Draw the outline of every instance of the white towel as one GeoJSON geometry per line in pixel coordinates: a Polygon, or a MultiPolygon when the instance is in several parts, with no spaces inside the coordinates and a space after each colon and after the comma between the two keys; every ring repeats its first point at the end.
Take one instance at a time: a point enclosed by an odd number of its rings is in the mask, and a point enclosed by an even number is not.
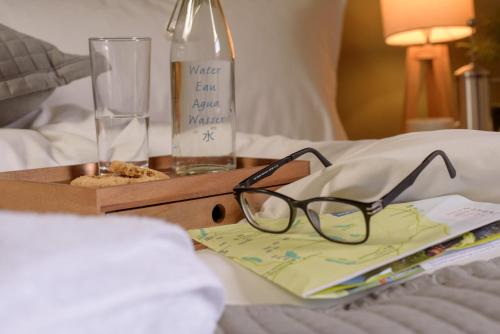
{"type": "Polygon", "coordinates": [[[117,216],[97,217],[82,217],[71,215],[40,215],[0,211],[0,333],[74,334],[83,333],[212,333],[222,312],[224,303],[222,286],[213,274],[196,257],[190,240],[185,232],[177,226],[147,218],[117,216]]]}

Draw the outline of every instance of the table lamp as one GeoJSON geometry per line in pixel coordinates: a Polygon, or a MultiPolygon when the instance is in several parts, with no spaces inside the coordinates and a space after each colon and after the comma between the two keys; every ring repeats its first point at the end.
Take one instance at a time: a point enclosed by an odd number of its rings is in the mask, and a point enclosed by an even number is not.
{"type": "Polygon", "coordinates": [[[390,45],[408,46],[406,56],[405,110],[403,130],[409,130],[409,122],[419,118],[418,105],[421,87],[425,76],[427,103],[427,117],[442,121],[448,119],[453,123],[457,118],[453,91],[448,49],[447,45],[441,43],[449,42],[470,36],[474,31],[468,24],[474,16],[474,7],[473,0],[381,0],[381,5],[385,42],[390,45]]]}

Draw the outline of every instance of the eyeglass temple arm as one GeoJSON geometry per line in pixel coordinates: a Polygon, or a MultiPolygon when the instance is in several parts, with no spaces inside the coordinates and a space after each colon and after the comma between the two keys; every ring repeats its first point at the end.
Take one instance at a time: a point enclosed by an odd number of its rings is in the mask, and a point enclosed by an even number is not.
{"type": "Polygon", "coordinates": [[[315,155],[322,163],[326,167],[331,166],[331,162],[324,157],[323,155],[313,148],[308,147],[293,153],[286,157],[276,161],[254,174],[250,176],[238,184],[236,187],[245,186],[247,187],[271,175],[278,169],[287,163],[294,160],[303,155],[307,153],[311,153],[315,155]]]}
{"type": "Polygon", "coordinates": [[[413,171],[404,179],[392,190],[381,199],[382,208],[393,202],[397,197],[413,184],[418,177],[421,173],[433,160],[436,156],[441,156],[445,164],[451,179],[456,177],[456,171],[451,162],[445,153],[441,150],[436,150],[427,156],[419,166],[413,171]]]}

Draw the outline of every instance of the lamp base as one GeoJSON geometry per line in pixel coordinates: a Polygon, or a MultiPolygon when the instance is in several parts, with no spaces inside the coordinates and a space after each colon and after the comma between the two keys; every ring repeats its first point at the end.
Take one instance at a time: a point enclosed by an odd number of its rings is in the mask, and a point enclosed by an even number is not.
{"type": "Polygon", "coordinates": [[[403,130],[406,132],[410,130],[407,126],[407,120],[421,118],[422,116],[430,118],[441,117],[456,119],[456,110],[453,95],[451,72],[450,68],[448,46],[439,44],[435,45],[428,44],[421,46],[412,46],[407,48],[406,59],[405,110],[405,114],[403,124],[403,130]],[[427,115],[419,115],[418,108],[418,104],[422,87],[424,82],[424,75],[425,81],[427,101],[427,115]]]}

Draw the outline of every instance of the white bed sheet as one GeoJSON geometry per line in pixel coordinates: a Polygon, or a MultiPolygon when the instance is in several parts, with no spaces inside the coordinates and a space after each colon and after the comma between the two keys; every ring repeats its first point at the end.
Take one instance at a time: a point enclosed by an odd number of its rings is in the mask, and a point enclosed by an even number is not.
{"type": "MultiPolygon", "coordinates": [[[[26,129],[0,129],[0,151],[5,153],[0,160],[0,172],[5,171],[46,167],[91,162],[96,161],[97,153],[95,142],[95,133],[94,112],[74,104],[64,104],[54,107],[43,107],[35,119],[26,125],[26,129]]],[[[312,144],[309,140],[294,140],[281,136],[264,136],[241,133],[237,134],[237,151],[239,156],[266,157],[279,157],[288,153],[292,150],[299,149],[312,144]]],[[[171,130],[170,125],[164,122],[153,122],[150,126],[150,156],[169,155],[171,147],[171,130]]],[[[353,146],[347,142],[339,142],[334,148],[334,152],[353,146]]]]}
{"type": "MultiPolygon", "coordinates": [[[[407,134],[382,140],[313,142],[289,139],[281,136],[268,137],[239,133],[237,137],[237,149],[240,156],[279,158],[299,149],[309,146],[316,147],[334,164],[325,170],[317,160],[311,159],[312,175],[287,187],[286,192],[296,198],[305,198],[329,193],[342,197],[370,201],[387,192],[423,160],[427,154],[436,149],[442,149],[447,153],[457,169],[458,177],[450,181],[442,162],[433,162],[414,185],[401,196],[400,200],[410,200],[455,193],[480,201],[500,202],[500,133],[458,130],[407,134]]],[[[72,105],[67,105],[43,111],[33,122],[30,129],[0,129],[0,171],[23,169],[91,162],[96,161],[95,128],[92,112],[72,105]]],[[[199,253],[199,257],[212,268],[222,281],[226,289],[226,304],[276,303],[299,304],[304,302],[243,268],[206,249],[199,253]]],[[[150,133],[151,156],[168,154],[170,150],[170,129],[168,125],[153,124],[150,133]]]]}

